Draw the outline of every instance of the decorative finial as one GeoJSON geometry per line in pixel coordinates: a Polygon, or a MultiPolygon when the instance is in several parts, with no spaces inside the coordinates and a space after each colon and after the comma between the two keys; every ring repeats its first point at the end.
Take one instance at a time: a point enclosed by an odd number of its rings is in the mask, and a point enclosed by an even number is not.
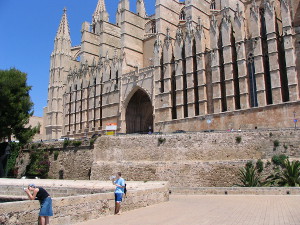
{"type": "Polygon", "coordinates": [[[67,8],[65,6],[63,10],[64,14],[66,14],[67,10],[67,8]]]}

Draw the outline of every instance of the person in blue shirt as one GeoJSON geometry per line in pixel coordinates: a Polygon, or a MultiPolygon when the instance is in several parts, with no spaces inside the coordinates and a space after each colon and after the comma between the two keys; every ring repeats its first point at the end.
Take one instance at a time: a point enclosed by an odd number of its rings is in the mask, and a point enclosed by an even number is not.
{"type": "Polygon", "coordinates": [[[120,209],[123,196],[124,192],[125,185],[125,181],[121,176],[121,172],[118,172],[115,177],[112,177],[112,181],[115,186],[116,186],[115,193],[115,215],[119,215],[120,213],[120,209]]]}

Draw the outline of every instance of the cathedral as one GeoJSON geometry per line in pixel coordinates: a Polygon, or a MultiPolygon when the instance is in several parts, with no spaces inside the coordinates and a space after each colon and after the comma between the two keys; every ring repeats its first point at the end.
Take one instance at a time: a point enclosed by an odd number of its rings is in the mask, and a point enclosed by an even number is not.
{"type": "Polygon", "coordinates": [[[81,45],[72,46],[66,10],[65,9],[54,41],[54,48],[51,57],[47,107],[44,108],[45,139],[55,139],[63,137],[84,137],[103,132],[108,125],[115,124],[118,133],[174,132],[179,130],[192,131],[235,129],[284,128],[296,126],[300,115],[299,87],[300,83],[300,0],[155,0],[155,14],[147,15],[144,0],[120,0],[117,7],[115,23],[110,22],[105,0],[94,1],[96,8],[90,22],[83,22],[81,32],[81,45]],[[130,11],[130,5],[133,1],[136,5],[136,12],[130,11]]]}

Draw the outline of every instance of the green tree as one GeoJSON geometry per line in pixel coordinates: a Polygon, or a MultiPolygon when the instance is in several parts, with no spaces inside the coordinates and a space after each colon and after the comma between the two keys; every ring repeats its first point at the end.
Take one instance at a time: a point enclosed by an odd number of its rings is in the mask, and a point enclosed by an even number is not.
{"type": "Polygon", "coordinates": [[[29,123],[29,119],[33,114],[32,107],[33,109],[33,104],[30,98],[29,93],[31,87],[27,85],[27,74],[20,71],[16,69],[12,69],[8,70],[0,70],[0,125],[0,140],[6,138],[10,141],[13,134],[21,143],[25,143],[29,141],[37,131],[37,128],[27,127],[25,126],[29,123]]]}

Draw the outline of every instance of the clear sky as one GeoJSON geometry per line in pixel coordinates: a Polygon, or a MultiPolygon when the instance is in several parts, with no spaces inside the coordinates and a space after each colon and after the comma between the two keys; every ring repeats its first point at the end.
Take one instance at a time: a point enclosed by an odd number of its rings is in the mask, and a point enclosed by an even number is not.
{"type": "MultiPolygon", "coordinates": [[[[91,22],[93,13],[96,7],[98,0],[0,0],[0,26],[1,30],[0,39],[0,69],[8,69],[14,67],[28,74],[28,85],[33,86],[30,93],[32,101],[34,102],[34,115],[39,116],[43,116],[43,109],[47,104],[47,92],[49,76],[50,55],[53,49],[54,40],[63,12],[63,8],[66,7],[70,28],[72,44],[74,46],[80,44],[81,34],[80,32],[82,23],[85,21],[91,22]]],[[[115,16],[118,0],[105,0],[108,12],[110,16],[110,22],[115,22],[115,16]]],[[[155,0],[145,0],[147,14],[150,15],[154,13],[155,7],[155,0]]],[[[131,10],[135,12],[135,8],[136,0],[130,0],[131,10]]]]}

